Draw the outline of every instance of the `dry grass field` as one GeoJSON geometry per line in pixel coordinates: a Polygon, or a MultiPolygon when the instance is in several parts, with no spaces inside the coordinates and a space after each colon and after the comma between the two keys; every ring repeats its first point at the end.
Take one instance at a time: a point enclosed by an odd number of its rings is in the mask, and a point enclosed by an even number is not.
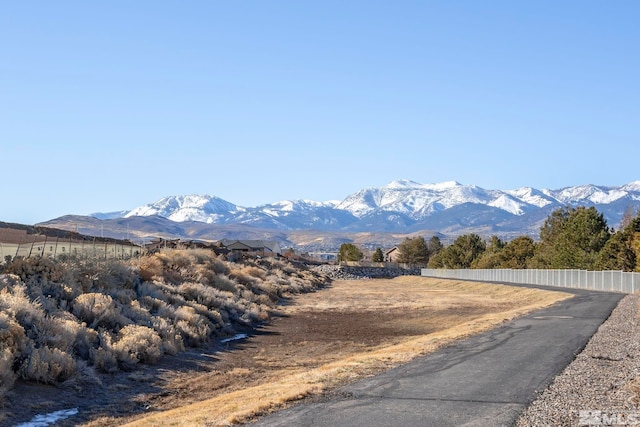
{"type": "Polygon", "coordinates": [[[451,342],[492,328],[505,321],[569,297],[566,293],[499,285],[406,276],[387,280],[336,281],[330,287],[311,293],[299,295],[280,308],[281,315],[247,339],[228,343],[228,349],[215,354],[192,369],[161,367],[152,373],[140,371],[128,374],[149,385],[149,392],[136,395],[132,400],[145,403],[147,414],[123,414],[122,404],[119,410],[106,408],[101,416],[96,416],[84,426],[126,425],[136,426],[215,426],[246,422],[305,398],[316,396],[362,377],[369,376],[433,351],[451,342]]]}

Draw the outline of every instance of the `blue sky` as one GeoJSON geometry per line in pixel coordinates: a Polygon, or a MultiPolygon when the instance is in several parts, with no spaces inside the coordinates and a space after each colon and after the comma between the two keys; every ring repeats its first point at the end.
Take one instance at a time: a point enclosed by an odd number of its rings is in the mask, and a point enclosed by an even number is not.
{"type": "Polygon", "coordinates": [[[245,207],[288,199],[339,200],[362,188],[382,186],[398,178],[430,183],[453,180],[490,189],[512,189],[524,186],[556,189],[576,184],[622,185],[639,179],[640,139],[640,2],[550,1],[486,1],[321,1],[213,1],[5,2],[0,18],[0,139],[4,181],[0,221],[32,224],[64,215],[131,209],[171,194],[212,194],[245,207]]]}

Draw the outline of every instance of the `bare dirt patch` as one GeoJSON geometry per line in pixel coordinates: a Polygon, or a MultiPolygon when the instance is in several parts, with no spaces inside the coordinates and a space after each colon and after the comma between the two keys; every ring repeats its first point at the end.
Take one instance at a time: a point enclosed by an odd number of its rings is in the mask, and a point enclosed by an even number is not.
{"type": "Polygon", "coordinates": [[[70,384],[62,388],[20,383],[12,392],[6,409],[11,415],[9,419],[28,419],[27,415],[77,407],[80,413],[56,425],[112,426],[131,422],[135,425],[222,425],[226,423],[247,421],[259,414],[283,407],[293,401],[318,394],[367,375],[371,375],[436,349],[456,339],[491,328],[508,319],[568,297],[561,292],[406,276],[401,278],[334,282],[332,286],[316,292],[297,296],[283,305],[271,323],[251,333],[247,339],[217,344],[163,359],[158,365],[145,367],[133,372],[97,378],[94,384],[70,384]]]}

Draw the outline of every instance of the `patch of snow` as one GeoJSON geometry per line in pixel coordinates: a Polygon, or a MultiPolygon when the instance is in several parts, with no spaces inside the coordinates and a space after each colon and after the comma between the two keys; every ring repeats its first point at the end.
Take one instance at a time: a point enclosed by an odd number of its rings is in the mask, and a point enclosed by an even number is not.
{"type": "Polygon", "coordinates": [[[601,191],[595,193],[588,199],[597,204],[607,204],[612,203],[621,198],[625,197],[628,193],[626,191],[616,190],[606,191],[608,192],[601,191]]]}
{"type": "Polygon", "coordinates": [[[432,184],[424,184],[423,187],[425,188],[434,190],[439,191],[450,189],[461,186],[463,185],[456,181],[446,181],[444,182],[432,184]]]}
{"type": "Polygon", "coordinates": [[[508,196],[503,194],[493,201],[487,204],[490,206],[498,208],[518,216],[524,214],[524,212],[522,209],[522,205],[512,198],[508,196]]]}
{"type": "Polygon", "coordinates": [[[514,190],[508,190],[504,192],[509,194],[525,203],[535,206],[539,207],[543,207],[553,203],[555,199],[550,200],[550,196],[542,192],[543,191],[536,190],[530,187],[524,187],[514,190]]]}
{"type": "Polygon", "coordinates": [[[248,338],[247,334],[240,333],[242,334],[237,334],[232,337],[224,339],[219,342],[224,343],[248,338]]]}
{"type": "Polygon", "coordinates": [[[404,179],[400,179],[391,182],[382,188],[389,189],[398,189],[413,188],[422,186],[423,185],[410,180],[404,179]]]}
{"type": "Polygon", "coordinates": [[[635,192],[640,192],[640,181],[634,181],[632,182],[627,184],[622,187],[621,186],[621,190],[635,192]]]}
{"type": "Polygon", "coordinates": [[[61,410],[57,411],[47,414],[42,415],[38,415],[33,418],[28,422],[19,424],[13,427],[45,427],[49,425],[70,417],[79,413],[78,408],[72,408],[74,409],[61,410]]]}

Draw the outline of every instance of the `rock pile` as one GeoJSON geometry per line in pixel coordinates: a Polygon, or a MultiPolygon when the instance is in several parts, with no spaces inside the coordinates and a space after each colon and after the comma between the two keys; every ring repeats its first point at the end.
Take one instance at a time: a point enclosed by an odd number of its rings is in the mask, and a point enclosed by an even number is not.
{"type": "Polygon", "coordinates": [[[376,267],[359,267],[351,266],[329,265],[322,265],[312,268],[336,280],[353,280],[379,278],[387,278],[396,277],[404,275],[420,275],[421,273],[420,268],[411,269],[376,267]]]}

